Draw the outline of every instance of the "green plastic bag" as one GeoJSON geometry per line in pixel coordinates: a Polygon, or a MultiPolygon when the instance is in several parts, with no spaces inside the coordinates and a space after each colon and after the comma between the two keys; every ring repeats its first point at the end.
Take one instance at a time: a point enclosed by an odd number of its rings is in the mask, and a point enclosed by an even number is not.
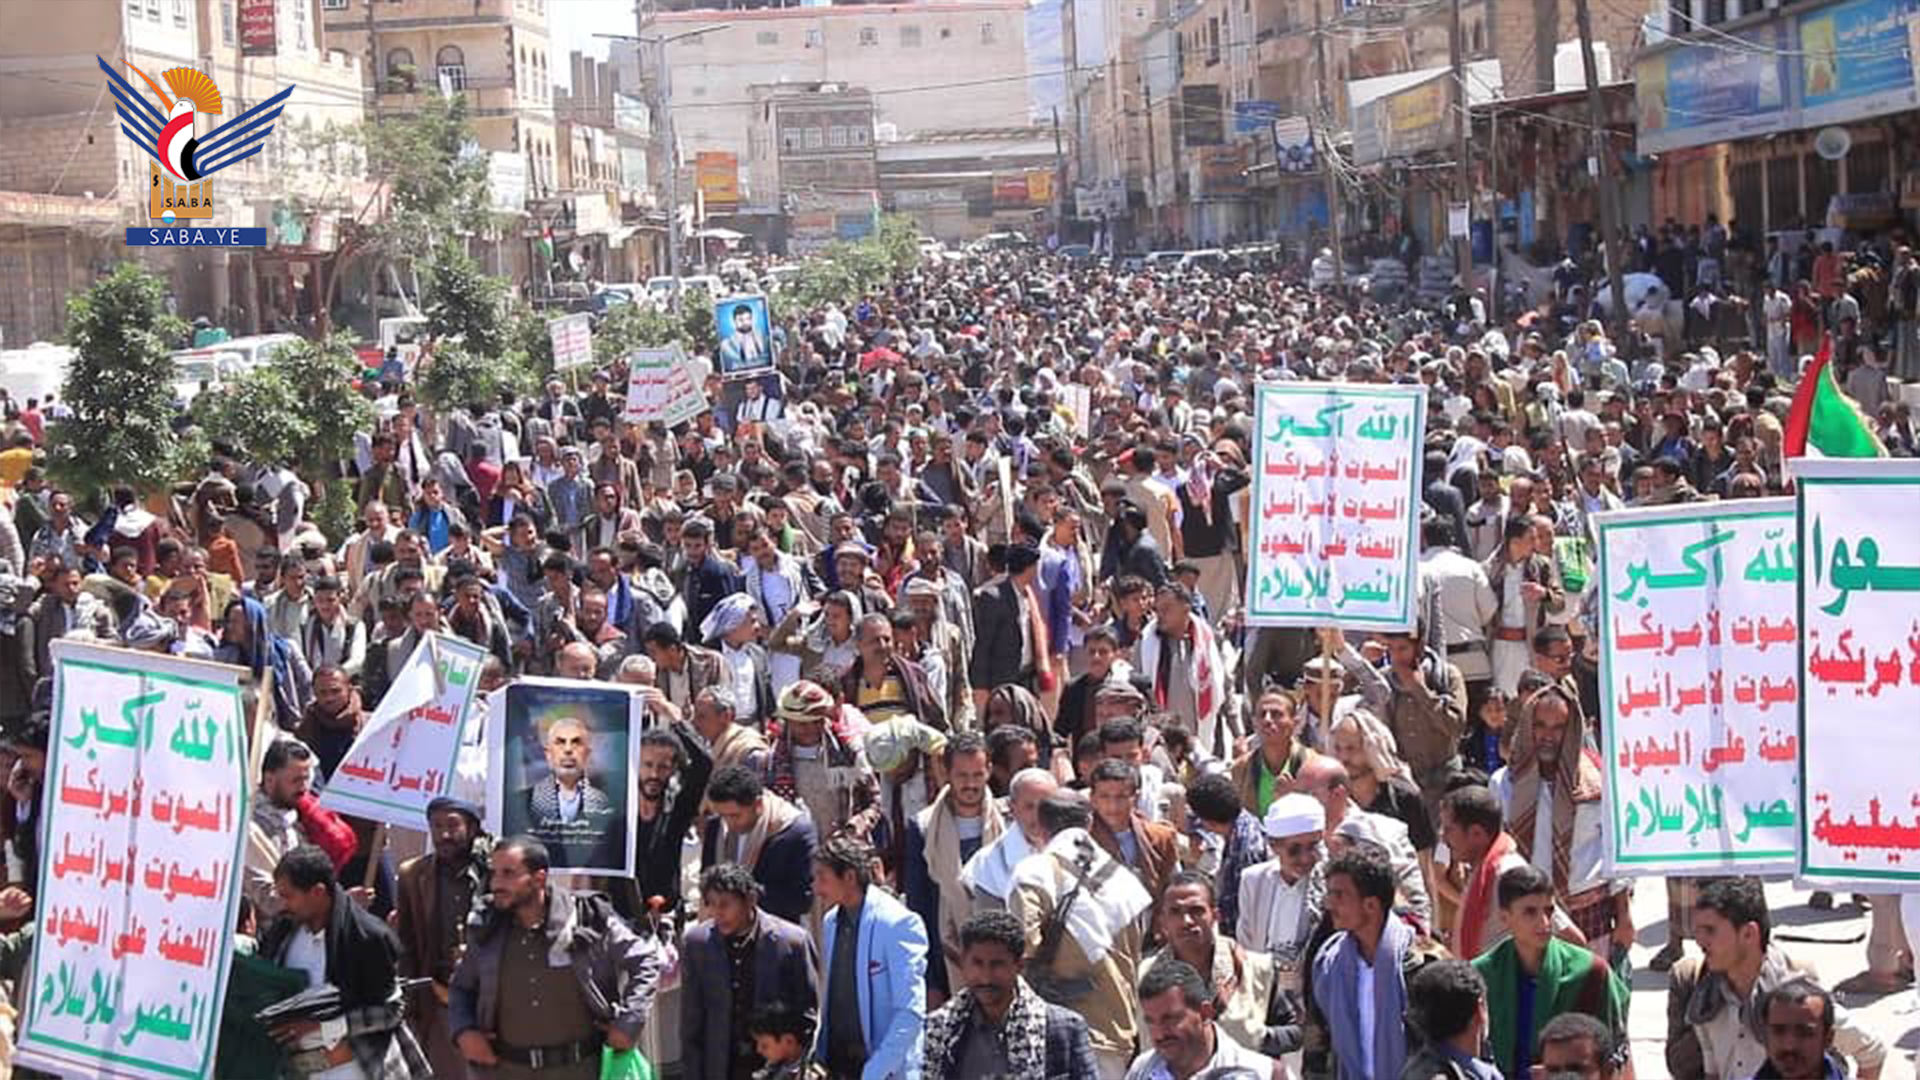
{"type": "Polygon", "coordinates": [[[616,1050],[611,1047],[603,1047],[600,1080],[655,1080],[655,1070],[649,1061],[638,1049],[616,1050]]]}

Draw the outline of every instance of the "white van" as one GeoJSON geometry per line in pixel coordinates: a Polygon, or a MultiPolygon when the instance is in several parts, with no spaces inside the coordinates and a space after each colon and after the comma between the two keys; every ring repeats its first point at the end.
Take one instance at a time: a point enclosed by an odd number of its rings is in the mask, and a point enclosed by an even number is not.
{"type": "Polygon", "coordinates": [[[23,349],[0,350],[0,384],[15,403],[22,405],[29,398],[44,400],[48,394],[60,395],[69,368],[78,354],[74,348],[43,342],[36,342],[23,349]]]}

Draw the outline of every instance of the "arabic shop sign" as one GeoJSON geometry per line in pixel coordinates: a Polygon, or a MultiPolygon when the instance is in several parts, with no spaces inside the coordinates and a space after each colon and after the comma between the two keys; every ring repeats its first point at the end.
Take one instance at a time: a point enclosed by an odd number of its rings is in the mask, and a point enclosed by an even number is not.
{"type": "Polygon", "coordinates": [[[1914,67],[1908,52],[1908,23],[1917,9],[1915,0],[1847,0],[1841,3],[1801,15],[1798,19],[1802,105],[1800,124],[1808,127],[1847,122],[1873,115],[1913,108],[1916,103],[1914,67]]]}
{"type": "Polygon", "coordinates": [[[1797,835],[1798,704],[1795,541],[1793,500],[1784,498],[1626,511],[1596,515],[1600,609],[1602,745],[1608,792],[1606,834],[1608,873],[1614,876],[1784,872],[1794,867],[1797,835]]]}
{"type": "Polygon", "coordinates": [[[1257,388],[1251,545],[1246,593],[1249,625],[1403,630],[1414,626],[1418,610],[1417,574],[1420,458],[1426,412],[1424,387],[1380,387],[1345,384],[1294,383],[1263,385],[1257,388]]]}
{"type": "Polygon", "coordinates": [[[1920,0],[1845,0],[1788,18],[1773,18],[1758,27],[1717,35],[1730,40],[1683,42],[1645,54],[1635,65],[1635,92],[1638,115],[1637,148],[1641,155],[1778,132],[1851,122],[1913,108],[1919,102],[1907,28],[1920,7],[1920,0]]]}
{"type": "Polygon", "coordinates": [[[246,753],[239,669],[69,641],[54,641],[54,719],[45,775],[45,829],[35,916],[38,921],[16,1061],[57,1074],[187,1080],[211,1075],[231,956],[247,810],[246,753]]]}
{"type": "Polygon", "coordinates": [[[320,801],[325,808],[400,827],[419,828],[431,800],[451,794],[455,768],[478,687],[480,669],[487,656],[486,650],[457,637],[431,633],[419,642],[326,786],[320,801]]]}
{"type": "Polygon", "coordinates": [[[1798,875],[1820,887],[1870,887],[1883,893],[1920,882],[1920,705],[1920,497],[1920,461],[1881,459],[1795,460],[1789,464],[1797,483],[1803,573],[1798,615],[1801,628],[1801,854],[1798,875]]]}

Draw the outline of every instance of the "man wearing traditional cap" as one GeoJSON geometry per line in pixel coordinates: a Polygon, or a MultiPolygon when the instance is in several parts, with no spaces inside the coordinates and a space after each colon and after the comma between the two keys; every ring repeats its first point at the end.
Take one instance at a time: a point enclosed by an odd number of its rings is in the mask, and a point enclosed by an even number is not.
{"type": "Polygon", "coordinates": [[[859,746],[837,723],[839,708],[832,695],[817,683],[803,680],[788,685],[780,694],[777,710],[778,732],[767,755],[765,781],[769,791],[809,811],[819,836],[830,837],[850,828],[864,837],[878,820],[878,783],[859,746]]]}
{"type": "Polygon", "coordinates": [[[484,900],[489,890],[487,860],[492,841],[485,835],[479,808],[458,798],[440,797],[429,802],[426,817],[432,852],[405,861],[399,866],[395,931],[402,947],[398,965],[402,979],[430,978],[431,986],[410,996],[407,1019],[428,1055],[435,1076],[455,1080],[468,1076],[466,1062],[455,1048],[447,1024],[446,1002],[452,973],[464,944],[465,927],[476,897],[484,900]]]}

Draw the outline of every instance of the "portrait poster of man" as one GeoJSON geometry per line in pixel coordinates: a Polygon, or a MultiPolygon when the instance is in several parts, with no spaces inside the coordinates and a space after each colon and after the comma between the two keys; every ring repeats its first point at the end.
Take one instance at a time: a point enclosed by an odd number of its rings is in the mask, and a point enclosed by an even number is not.
{"type": "Polygon", "coordinates": [[[629,765],[631,747],[641,728],[639,699],[619,687],[586,685],[562,680],[524,679],[505,687],[490,701],[488,825],[498,836],[531,835],[549,847],[553,870],[631,877],[633,873],[630,823],[635,804],[635,776],[629,765]]]}
{"type": "Polygon", "coordinates": [[[767,298],[761,295],[741,295],[719,299],[715,305],[716,330],[719,343],[718,356],[722,378],[729,380],[764,374],[775,368],[776,358],[767,298]]]}

